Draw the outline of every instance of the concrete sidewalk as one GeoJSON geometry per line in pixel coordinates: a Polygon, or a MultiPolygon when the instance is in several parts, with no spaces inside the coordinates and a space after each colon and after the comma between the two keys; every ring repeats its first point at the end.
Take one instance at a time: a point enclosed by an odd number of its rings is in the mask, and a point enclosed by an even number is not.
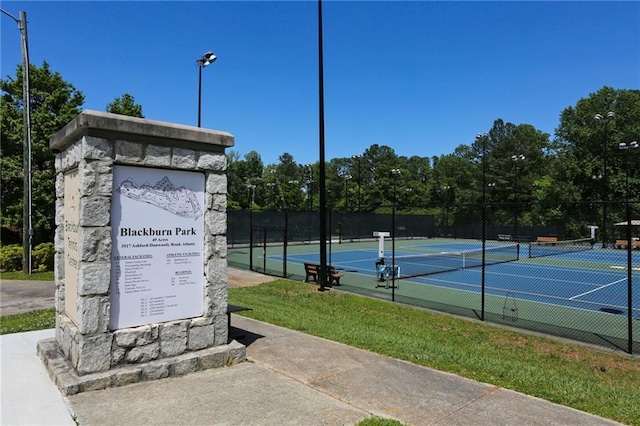
{"type": "Polygon", "coordinates": [[[35,353],[36,341],[53,336],[53,330],[1,336],[2,364],[2,425],[74,424],[73,418],[81,425],[177,424],[274,425],[339,425],[352,424],[371,416],[391,418],[413,425],[611,425],[617,423],[529,396],[385,357],[337,343],[239,316],[233,316],[232,332],[245,334],[240,341],[247,345],[247,363],[190,374],[184,376],[77,394],[64,399],[51,382],[35,353]]]}

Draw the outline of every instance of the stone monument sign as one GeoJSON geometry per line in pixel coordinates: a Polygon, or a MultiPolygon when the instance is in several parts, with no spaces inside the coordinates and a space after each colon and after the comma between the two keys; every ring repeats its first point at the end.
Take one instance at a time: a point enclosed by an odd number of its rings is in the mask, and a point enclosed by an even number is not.
{"type": "Polygon", "coordinates": [[[56,287],[56,337],[38,343],[38,353],[63,395],[183,374],[202,369],[227,365],[244,360],[246,347],[234,341],[228,343],[226,253],[226,165],[225,148],[233,146],[233,137],[230,133],[85,110],[51,139],[50,147],[59,152],[56,157],[56,250],[55,265],[56,287]]]}

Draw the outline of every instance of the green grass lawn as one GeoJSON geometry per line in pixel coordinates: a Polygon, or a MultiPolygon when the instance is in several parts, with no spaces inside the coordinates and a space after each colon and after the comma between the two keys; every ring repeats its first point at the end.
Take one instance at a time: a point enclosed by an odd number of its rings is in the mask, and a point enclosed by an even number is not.
{"type": "MultiPolygon", "coordinates": [[[[639,358],[599,350],[524,333],[509,330],[479,322],[454,317],[338,291],[318,292],[316,286],[287,280],[280,280],[254,287],[229,288],[229,302],[254,309],[241,314],[249,317],[406,361],[521,392],[631,425],[640,425],[640,362],[639,358]]],[[[22,314],[0,317],[0,330],[2,334],[50,328],[54,328],[54,308],[22,314]]],[[[378,419],[372,419],[370,424],[377,424],[378,419]]]]}
{"type": "Polygon", "coordinates": [[[0,334],[7,334],[39,330],[47,329],[55,327],[55,308],[50,308],[48,309],[38,310],[30,312],[4,316],[0,316],[0,334]]]}
{"type": "Polygon", "coordinates": [[[319,293],[316,286],[285,280],[280,280],[254,287],[229,288],[229,302],[253,308],[242,315],[432,368],[507,388],[628,424],[640,425],[640,359],[634,357],[597,350],[578,345],[509,330],[477,322],[337,291],[319,293]]]}

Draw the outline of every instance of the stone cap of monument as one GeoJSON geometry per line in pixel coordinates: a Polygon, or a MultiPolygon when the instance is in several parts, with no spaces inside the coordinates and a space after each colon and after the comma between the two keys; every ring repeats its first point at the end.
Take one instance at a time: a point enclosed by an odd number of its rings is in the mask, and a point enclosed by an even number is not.
{"type": "Polygon", "coordinates": [[[174,146],[179,142],[180,146],[185,148],[215,151],[234,146],[234,136],[227,132],[146,119],[90,110],[82,112],[59,131],[50,140],[50,149],[61,151],[84,136],[92,136],[115,140],[122,140],[168,146],[174,146]]]}

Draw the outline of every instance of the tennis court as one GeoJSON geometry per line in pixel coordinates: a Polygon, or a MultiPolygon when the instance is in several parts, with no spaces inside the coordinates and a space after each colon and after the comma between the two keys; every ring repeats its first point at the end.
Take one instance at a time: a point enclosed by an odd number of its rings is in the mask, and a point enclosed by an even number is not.
{"type": "MultiPolygon", "coordinates": [[[[622,313],[627,311],[627,287],[626,252],[621,251],[604,253],[595,250],[591,252],[567,253],[556,256],[555,260],[568,260],[585,265],[568,267],[526,260],[503,263],[487,266],[485,288],[487,294],[499,296],[509,295],[518,299],[554,304],[569,307],[622,313]],[[593,263],[590,268],[586,263],[593,263]]],[[[433,259],[416,257],[415,263],[422,261],[433,262],[429,269],[434,270],[442,267],[443,271],[432,275],[404,278],[402,265],[406,262],[400,261],[400,286],[405,279],[417,284],[436,286],[465,291],[480,292],[481,263],[476,256],[471,259],[435,256],[433,259]],[[467,264],[453,271],[445,272],[447,268],[454,268],[463,262],[467,264]]],[[[376,272],[375,263],[378,257],[377,250],[360,249],[334,252],[331,256],[331,264],[341,271],[371,277],[372,286],[376,284],[376,272]]],[[[403,251],[402,245],[396,249],[396,259],[415,258],[415,248],[422,248],[436,254],[438,250],[445,254],[458,253],[465,254],[465,250],[482,248],[471,243],[452,243],[420,246],[411,246],[411,251],[403,251]]],[[[294,263],[319,262],[318,253],[300,253],[289,255],[288,261],[294,263]]],[[[635,291],[634,306],[640,305],[640,293],[635,291]]],[[[633,281],[640,280],[640,270],[634,270],[633,281]]],[[[415,269],[411,270],[412,275],[420,273],[418,264],[415,269]]],[[[640,318],[640,309],[634,311],[634,317],[640,318]]],[[[489,253],[491,249],[499,246],[489,246],[489,253]]]]}
{"type": "MultiPolygon", "coordinates": [[[[331,245],[328,255],[328,262],[343,274],[340,289],[385,298],[393,297],[397,301],[459,313],[460,309],[475,313],[478,318],[480,309],[494,320],[519,326],[528,322],[528,328],[559,334],[556,330],[563,329],[590,335],[589,340],[599,344],[601,340],[625,347],[620,341],[625,340],[629,312],[627,254],[625,250],[604,249],[584,247],[577,252],[562,253],[560,248],[553,253],[551,248],[540,247],[539,257],[529,258],[529,245],[523,242],[517,252],[512,243],[486,242],[484,293],[483,299],[481,242],[472,240],[426,239],[422,240],[401,240],[395,242],[395,260],[400,269],[395,289],[379,280],[375,264],[380,255],[375,241],[331,245]]],[[[304,262],[319,263],[319,250],[316,244],[289,246],[286,257],[288,274],[293,277],[304,277],[304,262]]],[[[640,339],[640,252],[633,252],[632,257],[633,308],[632,316],[636,325],[633,334],[634,343],[640,339]]],[[[279,247],[271,247],[259,254],[257,262],[281,263],[284,259],[279,247]]],[[[384,245],[385,263],[390,264],[392,245],[388,240],[384,245]]]]}

